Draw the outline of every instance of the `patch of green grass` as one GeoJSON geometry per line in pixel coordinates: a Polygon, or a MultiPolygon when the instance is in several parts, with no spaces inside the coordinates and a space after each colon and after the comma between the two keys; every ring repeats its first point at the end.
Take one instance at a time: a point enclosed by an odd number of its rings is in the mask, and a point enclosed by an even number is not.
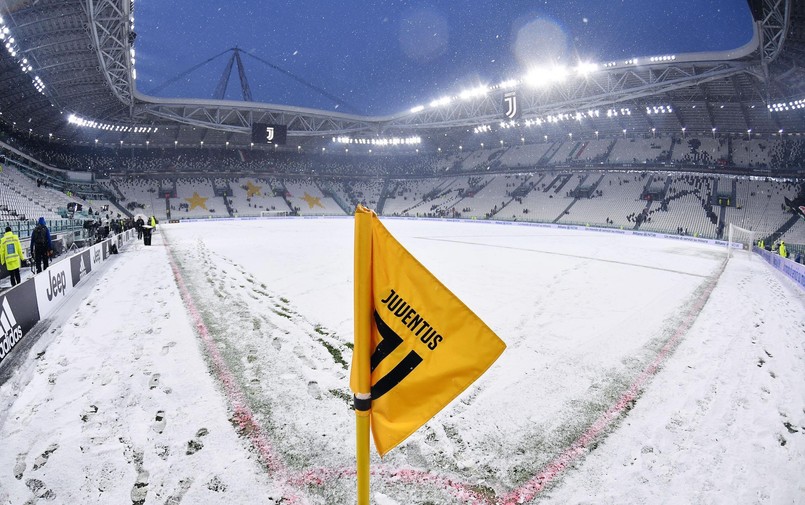
{"type": "Polygon", "coordinates": [[[322,335],[327,335],[329,334],[327,331],[326,332],[322,326],[317,324],[314,329],[314,331],[322,335]]]}
{"type": "Polygon", "coordinates": [[[281,301],[286,304],[290,303],[290,301],[286,298],[284,297],[280,297],[280,301],[281,301]]]}
{"type": "Polygon", "coordinates": [[[351,350],[354,350],[354,343],[350,342],[345,342],[344,345],[351,350]]]}
{"type": "Polygon", "coordinates": [[[333,358],[335,362],[341,364],[345,369],[348,368],[348,364],[346,362],[343,358],[341,353],[338,349],[322,339],[317,340],[326,348],[333,358]]]}
{"type": "Polygon", "coordinates": [[[273,309],[271,309],[272,311],[273,312],[278,315],[284,317],[288,319],[291,319],[291,315],[281,311],[273,309]]]}
{"type": "Polygon", "coordinates": [[[490,487],[481,484],[477,484],[469,487],[471,490],[485,498],[487,502],[492,503],[496,502],[497,495],[494,490],[490,487]]]}
{"type": "Polygon", "coordinates": [[[353,400],[352,394],[342,390],[335,389],[331,389],[327,391],[333,396],[340,399],[345,401],[348,405],[352,406],[353,400]]]}

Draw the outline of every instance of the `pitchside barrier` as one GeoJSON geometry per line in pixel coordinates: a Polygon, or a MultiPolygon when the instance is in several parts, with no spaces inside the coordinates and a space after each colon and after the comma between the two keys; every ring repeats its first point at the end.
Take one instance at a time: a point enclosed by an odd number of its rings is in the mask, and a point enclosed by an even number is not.
{"type": "Polygon", "coordinates": [[[128,230],[50,265],[48,269],[26,280],[20,284],[0,294],[0,366],[14,347],[18,343],[26,336],[36,323],[52,314],[71,294],[83,279],[87,277],[111,256],[111,247],[114,242],[119,251],[123,244],[135,237],[135,230],[128,230]]]}
{"type": "MultiPolygon", "coordinates": [[[[388,216],[379,216],[383,219],[427,221],[437,221],[457,223],[479,223],[516,226],[525,226],[545,228],[595,232],[622,235],[632,235],[676,240],[680,241],[700,243],[725,247],[731,247],[728,241],[689,236],[673,235],[656,232],[647,232],[643,231],[596,227],[592,226],[566,225],[521,221],[507,221],[443,218],[388,216]]],[[[201,218],[193,218],[181,219],[181,222],[208,222],[240,220],[259,220],[308,219],[353,219],[353,216],[336,216],[317,215],[313,216],[284,216],[271,218],[252,216],[247,217],[201,218]]],[[[742,249],[743,245],[739,243],[732,243],[732,247],[736,249],[742,249]]]]}
{"type": "Polygon", "coordinates": [[[800,288],[805,289],[805,266],[789,259],[781,257],[780,255],[754,246],[753,251],[758,254],[773,267],[794,281],[800,288]]]}

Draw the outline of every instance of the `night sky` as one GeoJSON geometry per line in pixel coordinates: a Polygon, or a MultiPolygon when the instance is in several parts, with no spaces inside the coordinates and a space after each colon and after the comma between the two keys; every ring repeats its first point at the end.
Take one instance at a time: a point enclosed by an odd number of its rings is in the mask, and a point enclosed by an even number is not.
{"type": "MultiPolygon", "coordinates": [[[[169,79],[235,46],[243,51],[242,57],[254,101],[366,115],[395,114],[448,94],[457,94],[463,89],[520,77],[531,67],[556,63],[572,66],[580,60],[600,63],[640,56],[735,49],[751,40],[752,20],[746,0],[574,0],[508,1],[302,0],[291,1],[239,0],[216,1],[206,0],[138,0],[134,3],[138,89],[147,94],[168,97],[212,98],[231,53],[224,53],[171,85],[165,86],[169,79]]],[[[241,101],[242,96],[235,66],[224,98],[241,101]]]]}

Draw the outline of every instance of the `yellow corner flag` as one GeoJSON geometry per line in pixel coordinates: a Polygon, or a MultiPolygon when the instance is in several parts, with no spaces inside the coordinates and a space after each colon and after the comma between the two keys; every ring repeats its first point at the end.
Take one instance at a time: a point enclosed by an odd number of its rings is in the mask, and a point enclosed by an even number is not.
{"type": "Polygon", "coordinates": [[[373,438],[378,451],[382,457],[414,432],[462,392],[489,368],[505,349],[505,345],[492,330],[412,256],[387,230],[372,211],[359,205],[355,217],[355,343],[351,371],[350,386],[356,397],[356,415],[370,418],[373,438]]]}

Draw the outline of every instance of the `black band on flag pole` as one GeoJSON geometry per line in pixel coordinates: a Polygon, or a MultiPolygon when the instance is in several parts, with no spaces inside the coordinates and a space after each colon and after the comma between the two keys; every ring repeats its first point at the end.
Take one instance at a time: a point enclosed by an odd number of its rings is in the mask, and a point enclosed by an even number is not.
{"type": "Polygon", "coordinates": [[[362,399],[357,397],[358,396],[353,396],[353,403],[355,411],[369,411],[371,408],[371,398],[362,399]]]}

